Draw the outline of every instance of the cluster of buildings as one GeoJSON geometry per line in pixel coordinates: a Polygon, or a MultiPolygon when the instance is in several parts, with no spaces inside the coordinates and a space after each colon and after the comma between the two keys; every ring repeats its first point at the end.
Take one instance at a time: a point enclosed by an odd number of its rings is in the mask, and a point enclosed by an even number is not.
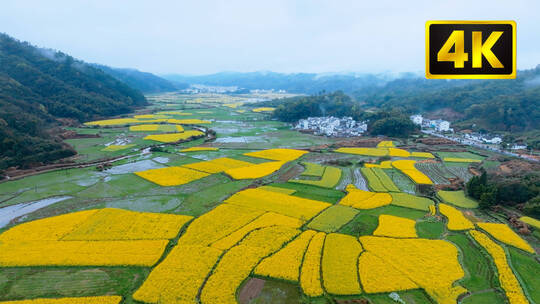
{"type": "Polygon", "coordinates": [[[338,118],[336,117],[330,116],[328,117],[310,117],[306,119],[300,119],[294,127],[294,129],[306,132],[310,132],[316,135],[321,135],[339,137],[359,136],[367,131],[367,122],[358,122],[349,117],[338,118]]]}
{"type": "Polygon", "coordinates": [[[415,115],[410,116],[411,121],[415,124],[421,126],[421,128],[430,128],[436,130],[434,131],[443,132],[453,132],[453,130],[450,126],[450,122],[448,121],[439,119],[433,120],[425,118],[421,115],[417,114],[415,115]]]}

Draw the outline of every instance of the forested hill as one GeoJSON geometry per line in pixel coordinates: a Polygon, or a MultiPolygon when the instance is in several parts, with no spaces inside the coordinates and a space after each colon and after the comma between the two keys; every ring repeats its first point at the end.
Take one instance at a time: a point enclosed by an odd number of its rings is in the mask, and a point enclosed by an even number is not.
{"type": "Polygon", "coordinates": [[[174,91],[187,88],[189,85],[176,82],[174,83],[151,73],[139,71],[135,69],[119,68],[114,68],[102,65],[95,64],[93,65],[133,88],[137,89],[145,93],[154,93],[174,91]]]}
{"type": "Polygon", "coordinates": [[[422,112],[432,112],[443,109],[449,109],[458,114],[457,122],[465,126],[475,124],[479,128],[488,130],[513,132],[517,131],[538,130],[540,126],[540,65],[537,68],[518,72],[517,79],[509,80],[431,80],[419,78],[411,79],[397,79],[382,86],[362,89],[353,94],[358,101],[365,102],[369,106],[374,106],[382,108],[393,108],[400,107],[409,113],[422,112]]]}
{"type": "Polygon", "coordinates": [[[44,162],[64,157],[74,153],[68,147],[64,146],[51,134],[50,129],[58,124],[58,119],[65,118],[81,121],[85,121],[101,117],[116,115],[128,112],[135,108],[146,104],[146,99],[141,93],[102,71],[63,53],[37,48],[27,43],[18,41],[4,34],[0,34],[0,169],[9,166],[34,162],[44,162]]]}

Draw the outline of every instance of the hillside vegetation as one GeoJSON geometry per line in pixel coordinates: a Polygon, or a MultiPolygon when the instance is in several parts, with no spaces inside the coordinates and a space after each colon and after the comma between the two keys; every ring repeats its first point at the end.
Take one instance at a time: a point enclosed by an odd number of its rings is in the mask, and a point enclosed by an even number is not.
{"type": "Polygon", "coordinates": [[[131,87],[146,93],[155,93],[175,91],[180,89],[184,89],[188,87],[188,85],[180,83],[173,83],[165,79],[148,72],[143,72],[135,69],[123,68],[114,68],[102,65],[93,65],[106,73],[123,82],[131,87]]]}
{"type": "Polygon", "coordinates": [[[100,70],[75,59],[68,55],[50,50],[37,48],[27,43],[18,41],[4,34],[0,35],[0,169],[17,164],[24,164],[54,160],[74,154],[73,150],[64,145],[49,132],[50,128],[59,124],[58,119],[65,118],[77,121],[86,121],[100,117],[117,115],[128,112],[134,108],[146,104],[146,99],[141,93],[100,70]]]}

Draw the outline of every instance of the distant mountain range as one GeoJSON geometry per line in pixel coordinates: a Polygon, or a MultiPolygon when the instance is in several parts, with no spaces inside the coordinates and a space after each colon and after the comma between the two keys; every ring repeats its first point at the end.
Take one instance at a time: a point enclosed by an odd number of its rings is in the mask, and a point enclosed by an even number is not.
{"type": "Polygon", "coordinates": [[[170,75],[163,75],[162,77],[174,82],[190,84],[199,84],[215,86],[235,86],[245,89],[285,90],[292,93],[314,94],[323,91],[335,91],[339,90],[350,93],[369,87],[380,86],[398,77],[403,78],[410,78],[416,76],[411,73],[406,73],[397,75],[389,74],[335,73],[318,74],[312,73],[301,73],[289,74],[270,72],[252,72],[248,73],[230,72],[223,72],[209,75],[199,75],[195,76],[174,74],[170,75]]]}

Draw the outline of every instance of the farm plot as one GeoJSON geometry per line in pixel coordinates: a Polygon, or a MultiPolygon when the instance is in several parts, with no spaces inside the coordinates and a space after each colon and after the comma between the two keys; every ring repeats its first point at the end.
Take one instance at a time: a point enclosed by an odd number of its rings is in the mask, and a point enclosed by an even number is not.
{"type": "Polygon", "coordinates": [[[448,178],[456,177],[450,172],[449,172],[443,164],[431,162],[417,162],[414,166],[426,175],[436,184],[449,184],[448,178]]]}
{"type": "Polygon", "coordinates": [[[257,164],[252,165],[243,167],[228,169],[224,171],[227,175],[234,179],[238,180],[243,179],[251,179],[260,178],[271,174],[279,170],[286,163],[283,161],[275,161],[273,162],[269,162],[257,164]]]}
{"type": "Polygon", "coordinates": [[[202,132],[197,130],[190,130],[183,132],[179,133],[157,134],[148,135],[143,139],[147,140],[151,140],[160,142],[164,143],[168,143],[177,142],[181,140],[186,140],[194,137],[198,137],[206,135],[202,132]]]}
{"type": "Polygon", "coordinates": [[[392,162],[392,166],[399,170],[411,178],[415,183],[420,184],[433,184],[429,177],[424,174],[417,169],[416,169],[414,165],[415,165],[416,161],[412,160],[398,160],[392,162]]]}
{"type": "Polygon", "coordinates": [[[415,228],[416,222],[413,220],[405,218],[389,215],[384,214],[379,216],[379,223],[377,229],[372,234],[376,236],[381,236],[399,238],[414,238],[418,237],[415,228]]]}
{"type": "Polygon", "coordinates": [[[476,225],[483,230],[499,241],[504,243],[534,254],[535,252],[533,248],[507,225],[506,224],[492,223],[477,223],[476,225]]]}
{"type": "Polygon", "coordinates": [[[362,250],[362,247],[355,237],[335,233],[331,233],[326,236],[322,257],[322,279],[325,290],[330,294],[343,295],[349,295],[360,294],[361,290],[358,279],[358,258],[362,250]]]}
{"type": "Polygon", "coordinates": [[[372,168],[361,168],[361,171],[368,181],[369,185],[369,188],[376,192],[399,192],[399,189],[388,176],[381,168],[374,167],[372,168]]]}
{"type": "Polygon", "coordinates": [[[392,199],[391,203],[393,205],[410,208],[420,210],[429,211],[429,206],[434,204],[433,201],[427,198],[417,196],[406,193],[391,193],[392,199]]]}
{"type": "Polygon", "coordinates": [[[474,153],[468,152],[448,152],[440,151],[435,153],[441,158],[449,158],[468,159],[473,159],[482,161],[482,160],[486,158],[482,156],[474,153]]]}
{"type": "Polygon", "coordinates": [[[176,186],[186,184],[199,179],[209,176],[209,174],[203,172],[182,167],[165,167],[167,168],[152,169],[143,171],[135,172],[135,174],[141,177],[158,185],[163,186],[176,186]]]}
{"type": "Polygon", "coordinates": [[[445,163],[445,166],[448,170],[450,172],[454,175],[460,178],[466,182],[471,179],[473,175],[468,169],[468,163],[447,163],[449,162],[445,163]]]}
{"type": "Polygon", "coordinates": [[[119,304],[123,298],[119,296],[98,296],[96,297],[81,297],[59,298],[52,298],[50,299],[44,298],[28,300],[10,301],[5,301],[0,303],[5,304],[119,304]]]}
{"type": "Polygon", "coordinates": [[[264,150],[246,153],[243,154],[251,157],[261,158],[278,161],[291,161],[297,159],[303,155],[307,153],[307,151],[298,150],[290,149],[267,149],[269,150],[264,150]]]}
{"type": "Polygon", "coordinates": [[[450,230],[465,230],[474,229],[474,224],[464,216],[462,212],[451,206],[446,204],[440,203],[439,208],[440,213],[447,217],[448,221],[447,228],[450,230]]]}
{"type": "Polygon", "coordinates": [[[355,168],[353,172],[354,178],[354,186],[360,190],[369,191],[369,189],[367,185],[367,183],[360,170],[360,168],[355,168]]]}
{"type": "Polygon", "coordinates": [[[442,200],[453,205],[464,208],[476,208],[478,207],[478,203],[474,200],[466,196],[463,190],[457,191],[447,191],[441,190],[437,192],[437,194],[442,200]]]}
{"type": "Polygon", "coordinates": [[[187,148],[179,150],[179,152],[183,152],[181,153],[188,152],[192,152],[209,151],[219,151],[219,148],[213,147],[189,147],[191,148],[187,148]]]}
{"type": "Polygon", "coordinates": [[[39,220],[16,226],[0,235],[0,266],[31,266],[94,265],[98,266],[127,265],[150,266],[157,262],[164,250],[170,239],[176,236],[180,229],[191,217],[174,215],[150,214],[117,210],[104,209],[85,211],[39,220]]]}
{"type": "Polygon", "coordinates": [[[180,125],[176,125],[154,124],[142,124],[140,125],[134,125],[129,127],[129,131],[134,132],[151,132],[155,131],[164,132],[183,132],[184,128],[180,125]]]}
{"type": "Polygon", "coordinates": [[[524,216],[520,217],[520,220],[538,229],[540,229],[540,221],[536,219],[527,216],[524,216]]]}
{"type": "Polygon", "coordinates": [[[288,181],[291,182],[296,183],[307,184],[327,188],[334,188],[339,182],[341,178],[341,173],[342,175],[341,169],[334,167],[325,167],[324,172],[320,180],[309,180],[293,179],[288,181]]]}
{"type": "Polygon", "coordinates": [[[319,232],[312,238],[305,254],[300,273],[300,284],[302,289],[305,294],[311,297],[315,297],[323,295],[323,290],[322,285],[320,268],[321,264],[322,250],[325,242],[326,234],[322,232],[319,232]]]}
{"type": "Polygon", "coordinates": [[[310,176],[319,177],[323,176],[325,169],[325,167],[315,163],[311,163],[303,162],[305,163],[301,163],[305,166],[305,168],[304,172],[301,173],[301,175],[306,176],[310,176]]]}
{"type": "Polygon", "coordinates": [[[330,204],[318,201],[306,199],[290,195],[269,191],[262,190],[257,188],[258,189],[249,189],[238,192],[225,201],[225,203],[247,207],[265,211],[275,212],[280,214],[306,220],[312,218],[320,212],[330,206],[330,204]]]}
{"type": "Polygon", "coordinates": [[[458,260],[458,251],[456,247],[448,242],[441,240],[411,239],[400,239],[384,237],[362,236],[358,239],[365,251],[370,254],[363,253],[360,257],[359,263],[360,277],[366,292],[382,292],[391,289],[395,291],[414,288],[418,286],[422,288],[439,303],[457,303],[457,297],[467,291],[462,287],[453,283],[462,278],[465,274],[458,260]],[[381,260],[374,259],[375,265],[371,266],[371,260],[363,261],[370,258],[371,254],[381,260]],[[388,269],[387,265],[397,270],[386,273],[388,269]],[[376,273],[377,276],[371,275],[367,272],[376,273]],[[384,271],[378,270],[383,267],[384,271]]]}
{"type": "Polygon", "coordinates": [[[315,230],[305,230],[302,234],[292,241],[279,251],[261,261],[261,263],[255,268],[254,273],[261,276],[281,279],[293,282],[299,282],[299,277],[300,269],[304,255],[311,240],[317,233],[315,230]]]}
{"type": "Polygon", "coordinates": [[[356,188],[352,185],[349,185],[346,189],[348,194],[338,203],[345,206],[350,206],[357,209],[372,209],[387,205],[392,202],[392,196],[387,193],[381,193],[365,191],[356,188]]]}
{"type": "Polygon", "coordinates": [[[528,301],[524,294],[520,284],[516,278],[511,268],[509,267],[506,254],[503,248],[489,238],[488,236],[481,232],[472,229],[469,233],[490,255],[493,259],[499,275],[499,279],[501,286],[505,292],[510,304],[519,303],[528,303],[528,301]]]}
{"type": "Polygon", "coordinates": [[[219,158],[207,161],[200,162],[182,165],[182,167],[196,170],[208,173],[219,173],[231,169],[246,167],[253,165],[254,164],[250,163],[225,157],[219,158]]]}
{"type": "Polygon", "coordinates": [[[326,209],[321,213],[314,218],[307,226],[308,228],[328,233],[335,232],[354,218],[359,212],[359,211],[349,207],[341,205],[335,205],[326,209]]]}

